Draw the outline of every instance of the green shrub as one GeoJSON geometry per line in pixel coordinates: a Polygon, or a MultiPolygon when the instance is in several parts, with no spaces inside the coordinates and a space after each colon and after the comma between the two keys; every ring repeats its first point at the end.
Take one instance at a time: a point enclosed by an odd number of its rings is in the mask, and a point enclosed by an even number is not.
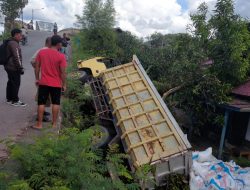
{"type": "Polygon", "coordinates": [[[68,82],[68,86],[67,90],[65,94],[65,97],[62,102],[63,124],[63,126],[68,127],[75,127],[79,129],[83,130],[92,126],[95,125],[97,119],[96,118],[94,109],[92,106],[92,96],[90,87],[87,85],[82,85],[79,80],[69,79],[68,82]],[[92,112],[89,111],[92,110],[92,112]]]}
{"type": "Polygon", "coordinates": [[[29,145],[25,144],[21,145],[17,145],[11,150],[12,157],[20,162],[21,166],[20,170],[17,172],[20,178],[24,178],[31,188],[36,190],[44,188],[45,189],[81,189],[99,189],[113,189],[112,181],[104,175],[107,171],[107,169],[102,159],[102,155],[97,153],[92,147],[92,142],[93,130],[89,129],[84,131],[83,133],[76,129],[72,128],[73,129],[65,129],[59,137],[51,134],[45,137],[38,139],[35,144],[29,145]]]}
{"type": "Polygon", "coordinates": [[[242,167],[250,167],[250,160],[246,159],[248,158],[240,157],[233,157],[232,160],[233,160],[237,163],[236,164],[242,167]]]}
{"type": "Polygon", "coordinates": [[[10,33],[8,33],[4,32],[4,34],[3,32],[1,36],[0,34],[0,41],[8,39],[10,37],[10,33]]]}
{"type": "Polygon", "coordinates": [[[167,181],[167,189],[170,190],[189,190],[189,184],[188,182],[183,175],[177,174],[172,174],[168,176],[167,181]]]}

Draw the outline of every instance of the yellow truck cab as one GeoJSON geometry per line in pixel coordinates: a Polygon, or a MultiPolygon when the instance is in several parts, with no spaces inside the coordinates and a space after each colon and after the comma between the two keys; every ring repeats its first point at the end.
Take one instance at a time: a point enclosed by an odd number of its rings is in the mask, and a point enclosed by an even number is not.
{"type": "Polygon", "coordinates": [[[106,70],[107,67],[106,66],[104,62],[108,59],[107,58],[101,57],[97,57],[87,60],[84,61],[80,60],[77,62],[79,64],[77,65],[79,69],[84,71],[88,73],[86,74],[92,75],[94,77],[98,77],[101,72],[105,70],[106,70]]]}

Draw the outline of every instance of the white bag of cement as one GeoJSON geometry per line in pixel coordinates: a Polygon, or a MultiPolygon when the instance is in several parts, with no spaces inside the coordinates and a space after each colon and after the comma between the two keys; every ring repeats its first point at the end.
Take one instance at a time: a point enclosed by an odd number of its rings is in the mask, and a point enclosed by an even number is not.
{"type": "Polygon", "coordinates": [[[232,161],[228,162],[224,162],[220,160],[215,159],[212,155],[212,148],[208,148],[207,150],[200,152],[193,152],[193,165],[190,174],[190,190],[250,190],[250,168],[242,168],[236,164],[232,161]]]}

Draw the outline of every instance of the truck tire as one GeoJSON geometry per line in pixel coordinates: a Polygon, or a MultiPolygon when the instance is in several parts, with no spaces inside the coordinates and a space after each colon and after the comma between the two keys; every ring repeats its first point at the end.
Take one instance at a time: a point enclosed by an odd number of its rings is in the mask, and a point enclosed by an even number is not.
{"type": "Polygon", "coordinates": [[[99,125],[100,126],[96,126],[97,130],[99,130],[102,134],[102,136],[100,137],[95,145],[96,148],[106,148],[111,140],[112,140],[112,137],[109,131],[106,127],[99,125]]]}
{"type": "Polygon", "coordinates": [[[80,73],[79,80],[84,84],[88,81],[89,77],[89,76],[86,71],[81,70],[79,71],[80,73]]]}

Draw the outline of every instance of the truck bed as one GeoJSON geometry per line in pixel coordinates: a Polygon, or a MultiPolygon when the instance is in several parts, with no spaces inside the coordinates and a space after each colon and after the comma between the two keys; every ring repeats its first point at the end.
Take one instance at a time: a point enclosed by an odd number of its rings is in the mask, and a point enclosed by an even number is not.
{"type": "Polygon", "coordinates": [[[183,154],[191,148],[190,144],[172,115],[155,88],[136,56],[134,56],[133,61],[129,63],[109,69],[101,74],[101,78],[107,94],[109,98],[109,103],[112,108],[112,112],[116,119],[115,126],[117,131],[120,135],[125,150],[130,156],[133,166],[136,168],[144,164],[149,164],[161,162],[169,158],[183,154]]]}

